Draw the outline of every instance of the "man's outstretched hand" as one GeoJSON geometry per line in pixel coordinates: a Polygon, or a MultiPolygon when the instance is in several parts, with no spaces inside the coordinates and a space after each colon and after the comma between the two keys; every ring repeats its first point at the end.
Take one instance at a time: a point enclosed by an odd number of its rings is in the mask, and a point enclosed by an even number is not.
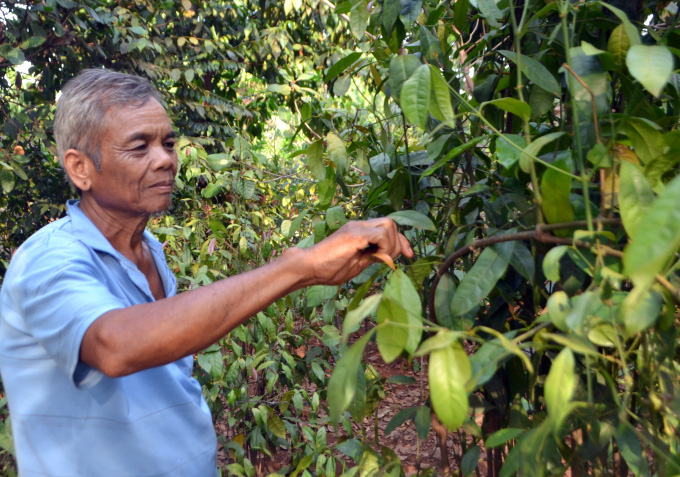
{"type": "Polygon", "coordinates": [[[357,275],[368,266],[376,261],[372,254],[385,254],[393,259],[401,255],[410,258],[414,256],[413,251],[406,237],[398,232],[397,226],[393,220],[388,218],[378,218],[369,220],[348,222],[330,236],[299,254],[301,268],[300,272],[309,277],[309,285],[317,284],[336,285],[349,280],[357,275]]]}

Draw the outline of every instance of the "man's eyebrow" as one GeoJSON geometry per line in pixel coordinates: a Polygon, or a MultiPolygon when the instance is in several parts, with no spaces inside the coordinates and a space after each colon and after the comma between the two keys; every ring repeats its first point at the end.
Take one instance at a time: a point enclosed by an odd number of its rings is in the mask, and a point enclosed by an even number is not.
{"type": "MultiPolygon", "coordinates": [[[[156,135],[147,133],[140,132],[138,133],[134,133],[127,138],[126,142],[132,142],[138,140],[142,140],[146,141],[150,139],[156,135]]],[[[177,133],[174,131],[170,131],[164,136],[164,140],[177,137],[177,133]]]]}

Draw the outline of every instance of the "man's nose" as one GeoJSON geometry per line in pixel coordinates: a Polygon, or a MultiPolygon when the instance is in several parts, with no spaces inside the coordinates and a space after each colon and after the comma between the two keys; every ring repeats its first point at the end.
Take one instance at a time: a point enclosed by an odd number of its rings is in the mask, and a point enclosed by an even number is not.
{"type": "Polygon", "coordinates": [[[153,149],[152,165],[153,169],[169,169],[176,170],[177,164],[177,154],[175,150],[162,146],[158,146],[153,149]]]}

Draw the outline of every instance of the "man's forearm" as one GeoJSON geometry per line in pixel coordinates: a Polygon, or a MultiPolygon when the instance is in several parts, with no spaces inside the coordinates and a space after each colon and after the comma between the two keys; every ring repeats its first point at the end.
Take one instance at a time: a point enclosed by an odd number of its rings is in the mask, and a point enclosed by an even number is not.
{"type": "Polygon", "coordinates": [[[204,349],[278,299],[306,285],[309,277],[304,276],[299,257],[303,250],[292,248],[285,251],[278,259],[267,265],[214,283],[197,289],[151,303],[141,304],[108,312],[95,321],[86,332],[81,349],[81,360],[111,376],[121,376],[168,363],[204,349]]]}

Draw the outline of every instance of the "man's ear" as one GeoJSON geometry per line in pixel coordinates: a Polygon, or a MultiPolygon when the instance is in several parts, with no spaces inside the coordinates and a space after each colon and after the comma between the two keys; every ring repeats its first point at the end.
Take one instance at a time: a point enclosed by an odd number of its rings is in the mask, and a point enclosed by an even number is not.
{"type": "Polygon", "coordinates": [[[68,149],[64,155],[64,166],[68,175],[75,186],[82,191],[86,191],[90,189],[91,185],[91,177],[94,172],[95,174],[95,167],[93,162],[87,155],[80,151],[73,149],[68,149]]]}

